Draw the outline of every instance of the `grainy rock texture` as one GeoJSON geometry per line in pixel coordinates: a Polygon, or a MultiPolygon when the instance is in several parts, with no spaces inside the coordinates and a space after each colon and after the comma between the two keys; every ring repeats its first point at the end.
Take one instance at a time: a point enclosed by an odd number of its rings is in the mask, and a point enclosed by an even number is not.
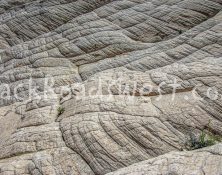
{"type": "Polygon", "coordinates": [[[130,166],[126,168],[121,169],[115,172],[107,174],[108,175],[142,175],[147,174],[151,175],[162,174],[196,174],[194,175],[211,174],[217,175],[221,174],[222,170],[222,164],[221,159],[222,153],[221,144],[220,144],[213,147],[193,152],[174,152],[145,161],[130,166]]]}
{"type": "Polygon", "coordinates": [[[0,0],[0,158],[0,175],[91,175],[102,175],[108,173],[119,175],[126,174],[197,174],[222,175],[222,145],[218,143],[212,147],[194,151],[183,151],[191,133],[199,136],[203,129],[210,134],[221,136],[222,132],[222,0],[0,0]]]}

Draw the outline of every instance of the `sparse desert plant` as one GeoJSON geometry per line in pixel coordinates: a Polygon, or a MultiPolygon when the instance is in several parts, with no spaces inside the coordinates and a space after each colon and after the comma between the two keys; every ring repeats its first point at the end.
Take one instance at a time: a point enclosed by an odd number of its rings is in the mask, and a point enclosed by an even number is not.
{"type": "Polygon", "coordinates": [[[199,136],[199,137],[193,134],[190,134],[190,139],[188,141],[186,145],[186,148],[189,150],[193,150],[202,148],[214,145],[214,143],[215,145],[217,141],[212,137],[209,136],[211,135],[206,134],[203,130],[200,135],[199,136]]]}
{"type": "MultiPolygon", "coordinates": [[[[210,133],[208,133],[203,129],[198,137],[197,135],[196,135],[192,133],[190,133],[190,138],[185,145],[186,149],[189,150],[193,150],[202,148],[214,145],[215,144],[222,141],[222,137],[221,136],[210,133]]],[[[209,129],[210,131],[210,121],[207,126],[205,128],[209,129]]]]}
{"type": "Polygon", "coordinates": [[[58,114],[57,112],[57,116],[59,116],[64,113],[65,109],[65,108],[60,106],[57,110],[58,114]]]}

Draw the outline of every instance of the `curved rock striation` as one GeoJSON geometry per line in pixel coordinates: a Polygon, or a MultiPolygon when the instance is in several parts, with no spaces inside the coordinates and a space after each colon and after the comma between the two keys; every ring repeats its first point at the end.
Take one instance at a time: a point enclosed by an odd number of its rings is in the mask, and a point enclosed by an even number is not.
{"type": "Polygon", "coordinates": [[[83,174],[102,175],[107,173],[118,174],[222,174],[221,166],[222,162],[221,151],[222,147],[220,142],[212,147],[194,151],[184,151],[191,134],[199,136],[203,130],[210,135],[222,136],[222,4],[222,0],[0,0],[0,137],[0,175],[19,175],[23,174],[40,175],[72,175],[83,174]]]}
{"type": "Polygon", "coordinates": [[[210,148],[201,150],[200,151],[190,152],[174,152],[152,159],[132,165],[126,168],[124,168],[112,173],[108,173],[108,175],[128,175],[135,174],[139,175],[146,174],[197,174],[220,174],[222,170],[221,169],[221,144],[210,148]]]}

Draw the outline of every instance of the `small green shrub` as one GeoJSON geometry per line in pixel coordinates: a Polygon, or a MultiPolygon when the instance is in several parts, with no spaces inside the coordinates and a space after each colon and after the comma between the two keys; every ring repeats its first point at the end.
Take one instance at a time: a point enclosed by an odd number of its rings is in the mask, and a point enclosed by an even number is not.
{"type": "Polygon", "coordinates": [[[214,143],[215,145],[217,141],[212,137],[209,136],[211,135],[206,134],[203,130],[200,135],[199,136],[199,137],[196,136],[192,134],[190,135],[190,139],[186,145],[186,148],[189,150],[193,150],[202,148],[214,145],[214,143]]]}
{"type": "Polygon", "coordinates": [[[57,115],[59,116],[64,113],[65,109],[66,108],[60,107],[57,109],[58,114],[57,115]]]}
{"type": "MultiPolygon", "coordinates": [[[[197,136],[192,133],[190,134],[190,138],[186,144],[186,146],[185,146],[187,150],[193,150],[202,148],[214,145],[215,144],[222,141],[222,140],[221,136],[212,134],[207,134],[203,129],[201,133],[199,136],[197,136]]],[[[209,123],[207,126],[208,130],[209,128],[209,123]]]]}

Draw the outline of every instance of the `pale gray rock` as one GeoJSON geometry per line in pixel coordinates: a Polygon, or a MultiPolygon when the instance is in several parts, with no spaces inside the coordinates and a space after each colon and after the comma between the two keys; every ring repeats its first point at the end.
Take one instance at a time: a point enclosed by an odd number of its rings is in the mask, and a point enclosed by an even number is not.
{"type": "Polygon", "coordinates": [[[194,175],[211,174],[217,175],[221,174],[222,168],[222,145],[220,144],[213,147],[196,151],[190,152],[174,152],[164,155],[145,161],[132,165],[126,168],[124,168],[112,173],[108,173],[107,175],[143,175],[145,174],[154,175],[165,174],[163,175],[170,174],[181,174],[185,175],[196,174],[194,175]]]}
{"type": "Polygon", "coordinates": [[[52,175],[78,175],[91,174],[102,175],[107,173],[124,174],[222,174],[221,143],[212,147],[194,151],[184,151],[190,134],[200,135],[203,130],[209,134],[222,136],[222,12],[222,0],[217,0],[0,0],[0,175],[52,175]]]}

